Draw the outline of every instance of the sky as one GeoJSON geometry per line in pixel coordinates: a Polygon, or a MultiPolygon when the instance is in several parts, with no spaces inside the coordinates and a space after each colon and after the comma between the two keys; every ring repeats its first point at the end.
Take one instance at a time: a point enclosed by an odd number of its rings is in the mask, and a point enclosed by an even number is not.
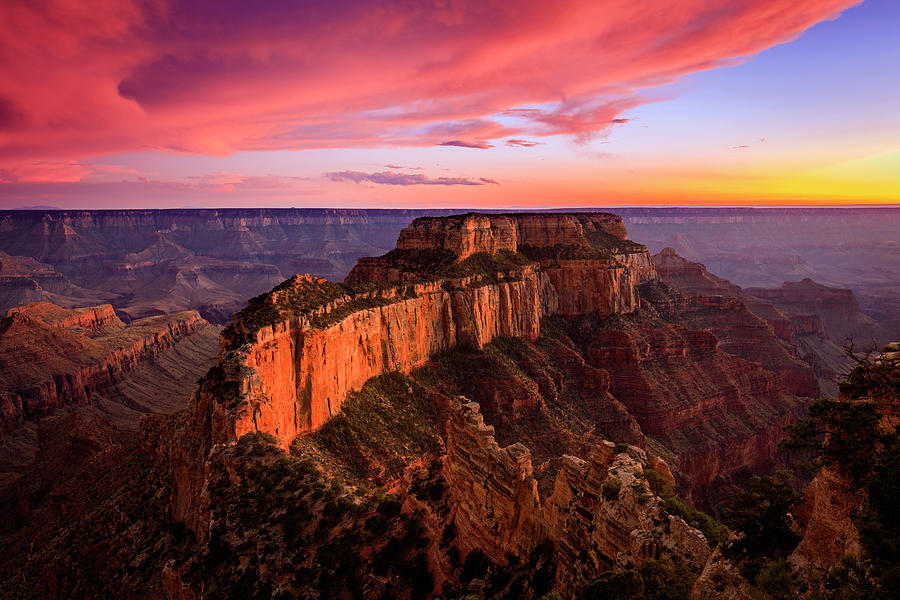
{"type": "Polygon", "coordinates": [[[35,206],[70,208],[138,208],[276,206],[438,208],[900,203],[900,3],[895,0],[555,0],[473,0],[281,2],[137,0],[5,0],[0,6],[0,209],[35,206]]]}

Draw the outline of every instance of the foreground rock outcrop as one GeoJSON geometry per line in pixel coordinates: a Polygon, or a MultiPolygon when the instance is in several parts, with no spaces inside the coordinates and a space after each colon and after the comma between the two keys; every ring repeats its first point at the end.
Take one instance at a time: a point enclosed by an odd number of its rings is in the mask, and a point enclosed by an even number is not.
{"type": "MultiPolygon", "coordinates": [[[[644,469],[649,467],[646,453],[635,446],[618,449],[609,441],[596,445],[585,459],[564,455],[549,498],[541,499],[528,448],[519,443],[502,448],[494,441],[494,427],[485,425],[477,404],[463,400],[453,404],[447,426],[447,453],[443,459],[443,473],[455,502],[453,522],[456,529],[459,548],[466,553],[478,549],[500,564],[515,556],[524,561],[541,544],[549,541],[557,556],[556,589],[565,597],[574,597],[585,583],[608,569],[640,564],[645,558],[656,558],[662,553],[701,571],[711,553],[710,544],[702,533],[677,516],[667,514],[647,484],[644,469]]],[[[657,469],[665,470],[665,465],[656,459],[657,469]]]]}

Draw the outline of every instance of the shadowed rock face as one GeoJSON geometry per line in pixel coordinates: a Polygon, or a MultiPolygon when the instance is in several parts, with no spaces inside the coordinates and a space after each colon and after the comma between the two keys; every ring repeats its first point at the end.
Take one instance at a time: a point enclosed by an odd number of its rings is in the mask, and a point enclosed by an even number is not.
{"type": "MultiPolygon", "coordinates": [[[[136,320],[127,325],[118,318],[110,304],[73,310],[42,302],[15,307],[0,319],[0,512],[0,536],[27,523],[46,524],[65,517],[69,504],[67,488],[85,471],[92,473],[91,463],[135,440],[141,417],[152,413],[171,414],[184,408],[197,379],[214,363],[219,328],[208,324],[195,311],[136,320]]],[[[122,476],[128,476],[128,466],[119,466],[122,476]]]]}
{"type": "MultiPolygon", "coordinates": [[[[875,320],[861,312],[859,305],[851,289],[839,289],[826,286],[807,278],[797,282],[786,282],[779,288],[747,288],[745,293],[771,302],[786,312],[801,315],[809,315],[818,317],[822,320],[825,330],[834,338],[840,340],[851,337],[858,343],[870,343],[873,339],[877,342],[886,334],[875,320]]],[[[887,343],[885,338],[881,343],[887,343]]]]}
{"type": "Polygon", "coordinates": [[[723,350],[762,365],[781,376],[786,386],[797,396],[818,397],[821,384],[830,391],[834,386],[830,379],[839,372],[844,360],[841,350],[825,333],[824,326],[817,315],[798,315],[780,310],[771,302],[754,296],[737,286],[708,272],[703,264],[686,260],[670,247],[653,256],[653,262],[663,282],[690,294],[690,299],[678,310],[682,322],[693,328],[709,330],[716,335],[723,350]]]}
{"type": "MultiPolygon", "coordinates": [[[[691,527],[680,517],[665,515],[657,497],[649,492],[643,471],[650,466],[645,452],[634,446],[619,450],[609,441],[595,445],[585,459],[567,455],[563,456],[550,496],[541,501],[528,448],[519,442],[503,448],[494,441],[494,427],[485,425],[477,404],[463,399],[454,402],[450,408],[446,436],[447,452],[443,459],[443,475],[457,504],[453,519],[459,547],[466,552],[478,549],[497,562],[505,562],[508,556],[527,558],[539,543],[550,541],[558,556],[557,588],[565,597],[574,597],[585,583],[606,569],[639,563],[646,558],[653,558],[661,551],[678,558],[700,570],[711,554],[709,543],[701,532],[691,527]],[[604,484],[620,486],[614,493],[604,491],[604,484]]],[[[663,469],[665,464],[655,459],[656,468],[663,469]]]]}
{"type": "MultiPolygon", "coordinates": [[[[878,321],[884,332],[876,336],[878,343],[886,343],[900,336],[900,242],[896,233],[900,227],[900,207],[887,207],[828,208],[692,208],[650,209],[628,208],[620,210],[631,235],[655,253],[671,246],[689,260],[704,263],[709,270],[745,288],[776,288],[784,282],[799,282],[807,278],[829,287],[852,290],[864,313],[878,321]]],[[[831,332],[839,342],[847,332],[831,332]]]]}

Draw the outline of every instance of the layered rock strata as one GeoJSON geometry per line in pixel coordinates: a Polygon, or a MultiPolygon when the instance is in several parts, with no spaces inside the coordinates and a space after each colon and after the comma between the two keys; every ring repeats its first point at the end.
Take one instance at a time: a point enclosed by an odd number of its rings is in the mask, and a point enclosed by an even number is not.
{"type": "Polygon", "coordinates": [[[833,379],[848,366],[839,344],[826,331],[824,323],[818,314],[799,314],[777,306],[763,296],[776,290],[759,290],[754,294],[708,272],[703,264],[689,261],[670,248],[665,248],[652,258],[661,280],[692,295],[689,305],[680,312],[686,325],[713,331],[720,340],[720,347],[725,351],[758,363],[779,374],[790,391],[798,396],[817,397],[821,392],[833,394],[837,391],[833,379]],[[715,304],[715,310],[704,309],[715,304]]]}
{"type": "Polygon", "coordinates": [[[271,432],[285,448],[297,434],[317,428],[339,411],[347,392],[359,389],[367,379],[391,371],[408,372],[439,352],[459,346],[480,348],[499,335],[537,339],[542,317],[554,314],[570,316],[591,312],[606,315],[632,312],[640,305],[636,285],[656,277],[645,248],[626,240],[621,219],[609,214],[489,215],[470,214],[460,217],[418,219],[400,235],[399,251],[439,251],[445,262],[450,251],[449,268],[441,272],[417,253],[418,264],[399,261],[395,255],[360,262],[343,286],[307,276],[293,278],[238,315],[223,337],[218,380],[206,387],[232,385],[237,391],[227,404],[213,400],[212,430],[218,442],[230,442],[251,431],[271,432]],[[472,261],[479,257],[490,263],[472,261]]]}
{"type": "Polygon", "coordinates": [[[167,316],[146,318],[127,325],[117,318],[110,305],[70,310],[48,303],[34,303],[10,309],[2,320],[0,342],[0,431],[12,431],[26,421],[47,415],[67,405],[89,403],[91,395],[103,387],[120,379],[122,374],[137,368],[143,360],[173,346],[178,340],[209,324],[193,311],[167,316]]]}
{"type": "MultiPolygon", "coordinates": [[[[449,414],[446,437],[447,452],[443,459],[443,473],[456,504],[454,519],[459,547],[464,553],[478,548],[496,563],[504,563],[512,556],[524,559],[541,543],[550,540],[556,554],[556,589],[565,597],[574,597],[585,583],[607,569],[640,564],[644,559],[658,557],[661,553],[700,571],[710,556],[711,548],[705,537],[679,517],[666,514],[656,496],[649,491],[643,471],[649,467],[646,453],[633,445],[620,452],[611,442],[601,442],[585,459],[564,455],[550,497],[541,500],[533,473],[530,451],[519,442],[503,448],[494,441],[494,427],[485,425],[477,404],[462,398],[454,402],[449,414]]],[[[663,462],[654,459],[660,471],[667,472],[663,462]]]]}
{"type": "Polygon", "coordinates": [[[853,337],[858,344],[869,344],[874,340],[881,343],[886,343],[884,328],[872,318],[862,312],[859,304],[852,290],[831,287],[820,284],[806,277],[801,281],[783,283],[780,288],[746,288],[746,293],[760,299],[771,302],[781,309],[792,314],[817,316],[823,321],[825,330],[836,340],[841,341],[848,337],[853,337]]]}

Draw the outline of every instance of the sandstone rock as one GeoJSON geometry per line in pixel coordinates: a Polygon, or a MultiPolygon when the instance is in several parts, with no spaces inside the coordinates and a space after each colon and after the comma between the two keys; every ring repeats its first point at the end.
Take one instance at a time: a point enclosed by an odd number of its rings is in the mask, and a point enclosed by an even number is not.
{"type": "Polygon", "coordinates": [[[832,338],[841,342],[848,336],[853,337],[858,344],[868,344],[873,340],[885,342],[883,328],[873,319],[863,313],[852,290],[829,287],[807,278],[797,282],[786,282],[779,288],[772,289],[762,288],[746,288],[746,293],[771,302],[784,311],[795,314],[816,315],[822,319],[825,328],[832,338]]]}
{"type": "Polygon", "coordinates": [[[460,550],[465,553],[477,548],[497,563],[504,564],[510,555],[524,559],[544,539],[552,542],[557,561],[556,589],[565,597],[573,596],[585,583],[605,570],[630,564],[639,564],[646,558],[656,558],[663,552],[682,560],[696,569],[702,569],[711,553],[709,544],[701,532],[688,526],[679,516],[663,516],[656,497],[647,488],[642,471],[647,462],[645,451],[633,446],[618,454],[613,443],[605,441],[594,447],[586,460],[572,456],[564,456],[550,496],[542,502],[533,476],[529,450],[519,443],[502,448],[495,441],[493,428],[484,424],[477,404],[462,398],[454,402],[447,421],[447,453],[443,460],[443,473],[455,504],[454,521],[460,550]],[[614,497],[604,487],[609,481],[618,484],[614,497]]]}
{"type": "Polygon", "coordinates": [[[182,581],[181,573],[177,570],[176,560],[169,560],[165,565],[162,572],[162,579],[163,587],[169,600],[197,600],[197,595],[188,584],[182,581]]]}
{"type": "Polygon", "coordinates": [[[862,503],[866,497],[865,489],[853,484],[847,476],[841,474],[834,467],[823,467],[807,487],[803,502],[798,508],[795,515],[803,531],[801,542],[790,556],[790,563],[808,576],[821,576],[845,554],[859,557],[861,550],[860,535],[850,516],[862,503]]]}
{"type": "MultiPolygon", "coordinates": [[[[520,243],[533,247],[587,247],[598,256],[591,260],[550,260],[522,265],[510,272],[494,274],[498,279],[484,280],[485,275],[411,283],[336,297],[303,315],[285,312],[280,320],[261,326],[247,325],[254,315],[239,314],[232,325],[240,340],[223,337],[221,363],[229,363],[227,380],[237,388],[239,397],[216,405],[229,411],[213,418],[222,425],[223,434],[215,443],[230,443],[249,431],[270,431],[285,448],[300,433],[316,429],[339,411],[347,392],[358,389],[370,378],[389,371],[407,372],[425,363],[434,354],[458,346],[481,347],[500,335],[534,339],[540,334],[540,318],[552,314],[575,315],[592,312],[604,315],[632,312],[640,305],[635,286],[656,276],[644,247],[626,241],[621,219],[601,212],[545,215],[467,215],[459,217],[418,219],[400,235],[398,250],[438,249],[452,251],[460,260],[476,252],[515,251],[520,243]],[[601,236],[605,243],[612,239],[612,249],[601,259],[588,236],[601,236]],[[329,319],[325,325],[317,325],[317,319],[329,319]]],[[[262,304],[275,312],[295,288],[312,289],[326,281],[297,276],[288,287],[271,292],[262,304]]],[[[391,264],[375,267],[361,260],[361,266],[348,277],[348,281],[363,282],[392,270],[391,264]]],[[[403,272],[394,280],[405,281],[403,272]]]]}
{"type": "Polygon", "coordinates": [[[69,310],[49,303],[35,303],[10,309],[4,319],[5,326],[0,336],[0,431],[13,431],[23,420],[32,420],[70,404],[89,403],[91,395],[102,387],[120,379],[123,373],[134,370],[144,358],[172,347],[179,339],[209,325],[195,311],[160,317],[153,317],[134,322],[128,326],[118,319],[110,305],[69,310]]]}
{"type": "Polygon", "coordinates": [[[691,594],[691,600],[749,600],[753,597],[743,591],[746,583],[732,563],[725,559],[720,550],[717,549],[710,558],[695,582],[691,594]]]}
{"type": "Polygon", "coordinates": [[[599,230],[621,240],[626,239],[626,231],[621,217],[604,213],[567,213],[492,215],[470,213],[466,215],[440,218],[424,217],[417,219],[400,234],[396,246],[398,250],[442,249],[450,251],[461,260],[477,252],[497,253],[502,250],[516,252],[520,246],[549,247],[558,245],[589,248],[590,244],[584,233],[599,230]]]}
{"type": "MultiPolygon", "coordinates": [[[[680,256],[672,248],[666,248],[652,258],[662,281],[691,294],[690,300],[676,309],[678,319],[688,327],[712,331],[717,336],[722,350],[760,364],[769,370],[779,374],[790,391],[799,396],[818,397],[820,390],[814,367],[800,358],[800,353],[794,344],[811,335],[823,337],[825,332],[816,330],[815,318],[784,313],[769,302],[750,295],[737,286],[708,272],[703,264],[689,261],[680,256]]],[[[831,362],[835,352],[829,341],[823,339],[803,345],[804,352],[809,352],[811,343],[828,358],[815,357],[820,361],[831,362]]]]}

